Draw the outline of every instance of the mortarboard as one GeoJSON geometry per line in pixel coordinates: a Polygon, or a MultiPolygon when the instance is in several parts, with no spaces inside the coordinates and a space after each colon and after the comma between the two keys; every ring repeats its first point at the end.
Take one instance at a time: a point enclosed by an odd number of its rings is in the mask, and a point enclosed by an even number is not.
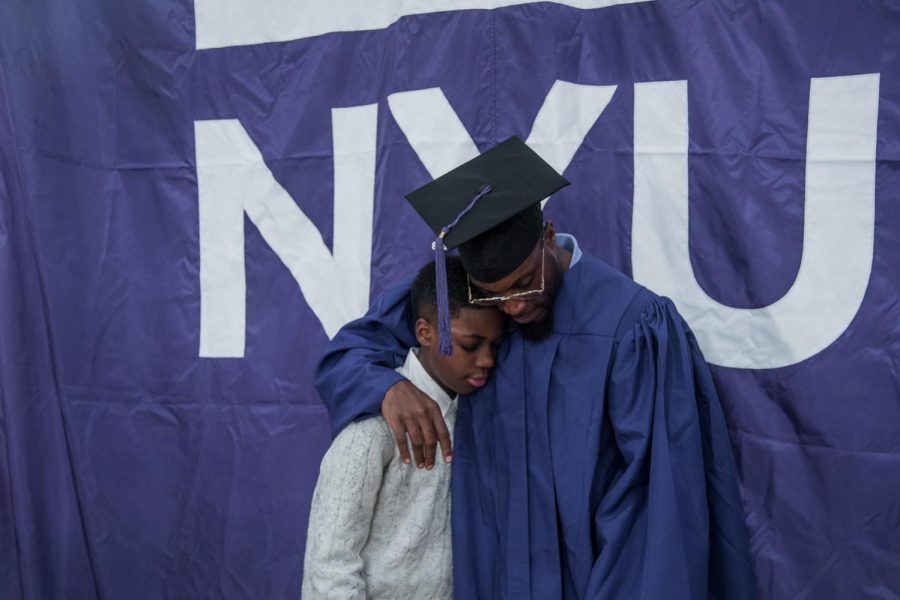
{"type": "Polygon", "coordinates": [[[405,196],[438,237],[433,244],[437,271],[439,336],[441,340],[441,351],[449,355],[452,350],[446,295],[446,277],[443,271],[443,252],[457,248],[465,270],[476,279],[487,282],[497,281],[512,272],[526,259],[540,239],[543,221],[539,202],[570,183],[517,137],[512,137],[405,196]]]}

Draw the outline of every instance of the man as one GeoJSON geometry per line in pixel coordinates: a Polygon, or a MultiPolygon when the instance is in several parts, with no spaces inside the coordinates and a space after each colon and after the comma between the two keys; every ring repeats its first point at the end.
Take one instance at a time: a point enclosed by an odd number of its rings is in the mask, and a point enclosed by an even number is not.
{"type": "MultiPolygon", "coordinates": [[[[730,443],[711,377],[694,338],[670,301],[660,298],[581,250],[572,236],[557,235],[551,223],[543,224],[539,202],[568,183],[517,138],[510,139],[407,196],[438,236],[437,246],[457,247],[470,281],[470,302],[497,304],[514,322],[498,355],[495,377],[475,395],[460,402],[456,423],[452,490],[454,579],[457,598],[754,598],[755,589],[730,443]]],[[[439,440],[446,460],[451,459],[449,435],[432,406],[391,371],[413,343],[403,285],[382,295],[365,317],[346,326],[332,342],[317,372],[317,387],[328,404],[335,431],[357,416],[381,410],[404,454],[408,434],[418,466],[433,466],[434,443],[439,440]]]]}

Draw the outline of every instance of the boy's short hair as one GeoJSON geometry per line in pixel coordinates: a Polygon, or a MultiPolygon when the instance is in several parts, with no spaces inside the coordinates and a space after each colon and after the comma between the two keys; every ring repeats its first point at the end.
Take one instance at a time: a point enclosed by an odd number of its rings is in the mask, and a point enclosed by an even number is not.
{"type": "MultiPolygon", "coordinates": [[[[437,312],[436,271],[435,262],[432,260],[421,268],[410,289],[410,300],[414,318],[423,318],[430,319],[434,318],[437,312]]],[[[446,265],[449,308],[451,318],[456,318],[461,308],[482,308],[477,305],[469,305],[468,300],[468,282],[467,275],[458,256],[446,256],[445,259],[446,265]]]]}

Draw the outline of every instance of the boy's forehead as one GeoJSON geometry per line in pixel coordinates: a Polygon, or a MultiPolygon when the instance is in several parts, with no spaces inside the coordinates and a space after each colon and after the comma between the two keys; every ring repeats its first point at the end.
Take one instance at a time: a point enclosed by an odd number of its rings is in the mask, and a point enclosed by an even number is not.
{"type": "Polygon", "coordinates": [[[482,306],[464,305],[451,320],[451,326],[460,329],[472,329],[471,333],[479,335],[484,335],[489,332],[482,331],[486,324],[502,323],[504,316],[496,307],[488,306],[486,307],[482,306]]]}

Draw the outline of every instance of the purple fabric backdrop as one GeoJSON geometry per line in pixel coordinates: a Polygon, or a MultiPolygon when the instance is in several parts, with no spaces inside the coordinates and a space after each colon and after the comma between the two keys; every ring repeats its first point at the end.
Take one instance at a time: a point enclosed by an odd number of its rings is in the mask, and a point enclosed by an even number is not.
{"type": "Polygon", "coordinates": [[[691,259],[699,285],[715,300],[734,307],[763,307],[785,294],[796,277],[803,247],[805,159],[810,78],[880,73],[873,266],[865,299],[847,330],[827,348],[800,363],[773,369],[713,368],[735,444],[758,579],[763,598],[900,597],[900,197],[900,7],[892,1],[659,1],[584,10],[549,3],[407,16],[383,29],[330,33],[293,41],[196,50],[194,6],[187,0],[4,3],[0,10],[0,524],[0,596],[18,598],[296,597],[299,593],[307,514],[320,458],[330,439],[324,411],[309,381],[327,335],[290,272],[250,220],[245,218],[246,342],[243,357],[200,357],[200,245],[195,121],[238,119],[277,181],[333,247],[332,109],[378,104],[370,293],[377,294],[427,258],[429,236],[402,196],[431,178],[387,105],[390,94],[439,87],[480,150],[513,134],[526,137],[554,81],[619,86],[564,172],[573,183],[547,206],[558,230],[575,233],[584,249],[631,274],[635,82],[689,81],[691,259]]]}

